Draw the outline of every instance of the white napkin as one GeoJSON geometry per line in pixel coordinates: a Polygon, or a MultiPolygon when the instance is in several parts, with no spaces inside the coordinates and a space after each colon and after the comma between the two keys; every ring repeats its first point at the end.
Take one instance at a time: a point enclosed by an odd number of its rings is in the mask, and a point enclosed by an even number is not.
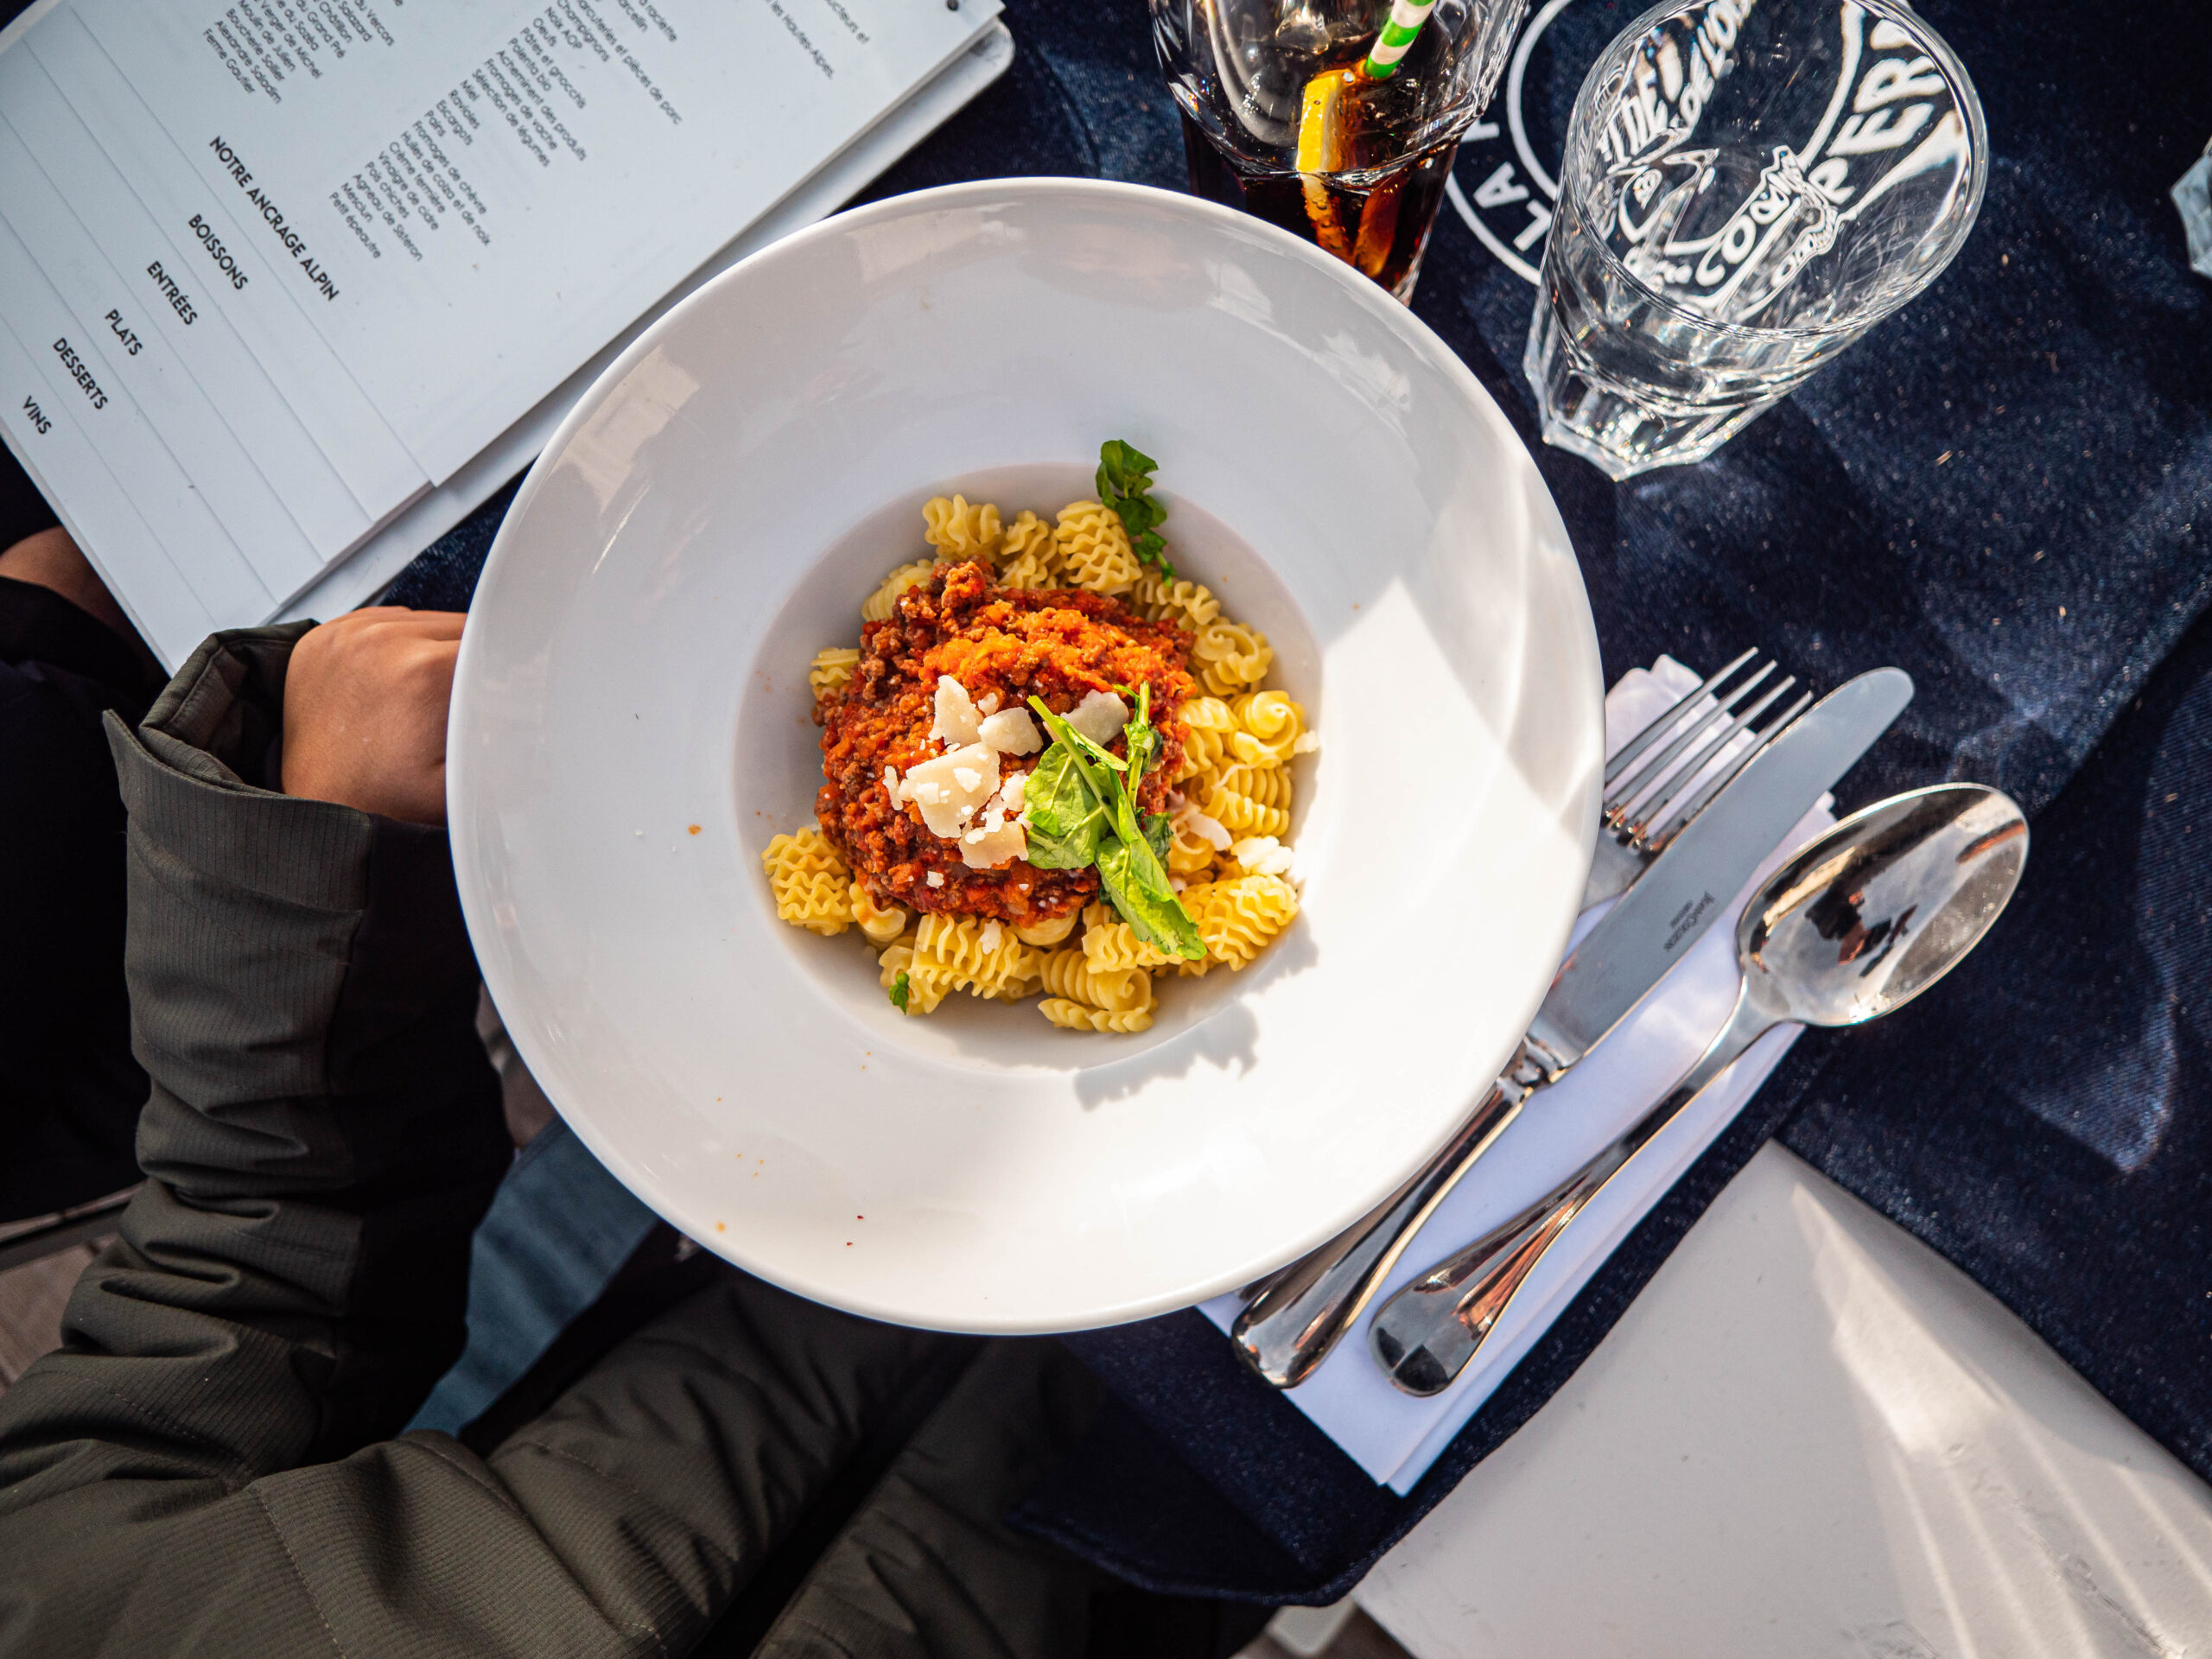
{"type": "MultiPolygon", "coordinates": [[[[1560,1083],[1539,1093],[1414,1239],[1366,1312],[1327,1360],[1287,1397],[1376,1480],[1406,1493],[1643,1217],[1726,1126],[1776,1066],[1802,1027],[1789,1025],[1770,1033],[1666,1128],[1591,1203],[1543,1258],[1465,1370],[1440,1395],[1421,1400],[1395,1389],[1370,1357],[1367,1325],[1387,1296],[1443,1257],[1543,1196],[1636,1120],[1688,1069],[1731,1013],[1738,988],[1734,923],[1756,887],[1788,854],[1834,822],[1825,796],[1765,861],[1731,906],[1657,991],[1560,1083]]],[[[1609,754],[1702,678],[1663,655],[1650,671],[1632,670],[1608,694],[1605,705],[1609,754]]],[[[1205,1314],[1226,1332],[1242,1306],[1232,1294],[1201,1305],[1205,1314]]],[[[1601,906],[1578,920],[1575,943],[1604,915],[1601,906]]]]}

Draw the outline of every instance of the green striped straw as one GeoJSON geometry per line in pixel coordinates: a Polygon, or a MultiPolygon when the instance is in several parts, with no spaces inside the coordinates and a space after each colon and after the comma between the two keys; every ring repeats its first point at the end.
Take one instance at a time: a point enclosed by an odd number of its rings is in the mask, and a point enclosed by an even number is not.
{"type": "Polygon", "coordinates": [[[1376,81],[1390,79],[1433,10],[1436,0],[1393,0],[1390,14],[1360,70],[1364,78],[1376,81]]]}

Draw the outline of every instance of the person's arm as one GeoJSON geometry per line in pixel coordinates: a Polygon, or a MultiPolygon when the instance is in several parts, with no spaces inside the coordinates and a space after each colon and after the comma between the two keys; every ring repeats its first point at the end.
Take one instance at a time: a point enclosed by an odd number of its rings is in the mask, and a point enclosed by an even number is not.
{"type": "Polygon", "coordinates": [[[138,731],[109,728],[130,819],[130,970],[137,1051],[154,1081],[138,1142],[149,1182],[69,1302],[63,1343],[0,1397],[0,1652],[57,1656],[656,1653],[685,1649],[849,1447],[930,1338],[849,1320],[759,1287],[722,1290],[713,1314],[626,1346],[545,1417],[480,1459],[443,1434],[391,1440],[460,1346],[468,1236],[509,1160],[495,1084],[472,1027],[477,986],[442,829],[394,815],[442,816],[443,709],[460,623],[368,612],[306,637],[297,626],[218,635],[186,665],[138,731]]]}
{"type": "Polygon", "coordinates": [[[0,580],[45,591],[57,596],[108,630],[124,647],[135,668],[157,683],[160,677],[159,664],[107,588],[66,530],[55,525],[24,537],[0,551],[0,580]]]}

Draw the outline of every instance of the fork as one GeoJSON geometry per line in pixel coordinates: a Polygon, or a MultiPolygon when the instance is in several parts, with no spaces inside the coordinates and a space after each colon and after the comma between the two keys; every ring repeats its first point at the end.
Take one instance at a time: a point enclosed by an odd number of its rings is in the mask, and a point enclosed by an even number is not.
{"type": "MultiPolygon", "coordinates": [[[[1810,691],[1802,694],[1769,725],[1752,732],[1752,724],[1797,683],[1788,675],[1739,713],[1737,706],[1770,678],[1779,665],[1771,659],[1745,673],[1724,692],[1720,689],[1762,653],[1754,646],[1677,700],[1626,741],[1607,763],[1598,847],[1582,904],[1583,910],[1626,892],[1688,823],[1744,766],[1813,701],[1810,691]],[[1738,753],[1726,753],[1748,733],[1738,753]]],[[[1236,1294],[1247,1306],[1304,1261],[1304,1257],[1243,1287],[1236,1294]]]]}
{"type": "Polygon", "coordinates": [[[1796,683],[1796,676],[1786,676],[1739,712],[1737,706],[1769,679],[1779,665],[1770,659],[1737,677],[1761,653],[1754,646],[1675,702],[1626,742],[1606,765],[1599,840],[1581,907],[1585,909],[1626,892],[1679,833],[1741,768],[1812,702],[1810,691],[1802,694],[1770,723],[1754,732],[1752,725],[1796,683]]]}

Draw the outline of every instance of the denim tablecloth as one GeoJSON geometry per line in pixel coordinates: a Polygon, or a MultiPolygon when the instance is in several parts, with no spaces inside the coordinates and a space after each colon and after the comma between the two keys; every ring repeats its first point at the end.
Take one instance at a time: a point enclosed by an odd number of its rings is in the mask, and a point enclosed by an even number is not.
{"type": "MultiPolygon", "coordinates": [[[[1963,56],[1986,102],[1995,162],[1979,229],[1936,287],[1709,463],[1614,486],[1581,462],[1536,447],[1582,561],[1610,678],[1664,652],[1712,664],[1756,642],[1823,687],[1884,662],[1908,668],[1920,693],[1899,725],[1837,791],[1846,808],[1894,789],[1961,776],[2002,785],[2034,815],[2037,842],[2023,893],[1983,951],[1923,1003],[1847,1041],[1810,1035],[1743,1118],[1656,1211],[1407,1499],[1377,1489],[1296,1412],[1236,1367],[1219,1334],[1191,1313],[1071,1339],[1116,1391],[1089,1446],[1025,1510],[1026,1523],[1154,1588],[1273,1599],[1329,1600],[1567,1378],[1707,1203],[1762,1141],[1772,1135],[1972,1273],[2153,1437],[2212,1478],[2212,286],[2190,273],[2168,190],[2212,134],[2212,30],[2194,3],[2118,8],[2056,0],[1980,6],[1936,0],[1922,10],[1963,56]]],[[[878,184],[873,196],[984,175],[1066,173],[1180,185],[1180,147],[1139,6],[1009,1],[1020,55],[1007,77],[878,184]]],[[[1518,363],[1533,290],[1446,206],[1414,304],[1529,432],[1518,363]]],[[[1532,146],[1550,155],[1583,67],[1641,6],[1570,0],[1530,53],[1520,105],[1532,146]]],[[[1510,142],[1486,137],[1461,157],[1462,192],[1501,248],[1536,217],[1510,142]]],[[[465,605],[506,495],[410,567],[393,597],[417,605],[465,605]]]]}

